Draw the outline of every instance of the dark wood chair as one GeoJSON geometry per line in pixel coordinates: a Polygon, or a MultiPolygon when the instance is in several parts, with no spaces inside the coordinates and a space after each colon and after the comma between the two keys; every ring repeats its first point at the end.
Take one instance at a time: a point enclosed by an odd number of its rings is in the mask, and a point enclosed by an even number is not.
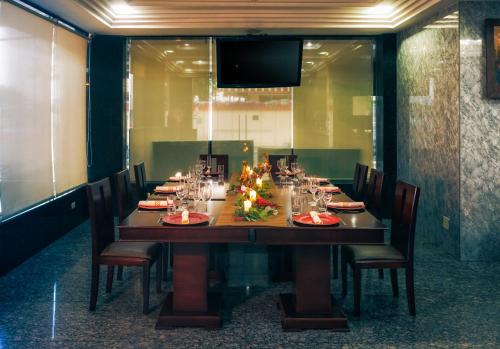
{"type": "Polygon", "coordinates": [[[355,168],[352,187],[351,196],[352,199],[357,201],[362,200],[364,196],[364,192],[366,184],[368,170],[368,166],[356,163],[355,168]]]}
{"type": "MultiPolygon", "coordinates": [[[[367,176],[368,166],[356,163],[355,168],[352,186],[352,189],[350,193],[351,198],[356,201],[360,201],[363,199],[364,195],[367,176]]],[[[333,278],[338,280],[338,267],[339,253],[339,249],[337,245],[333,245],[332,248],[333,272],[333,278]]],[[[383,270],[382,272],[382,278],[383,276],[383,270]]]]}
{"type": "MultiPolygon", "coordinates": [[[[149,310],[149,295],[150,269],[151,265],[157,261],[161,255],[161,247],[160,243],[143,242],[121,241],[115,241],[114,221],[112,203],[110,180],[106,178],[101,180],[87,185],[87,192],[92,238],[92,266],[91,289],[89,310],[94,311],[96,307],[98,293],[100,266],[104,264],[108,266],[106,289],[107,294],[111,292],[114,272],[114,266],[135,266],[143,268],[143,313],[146,314],[149,310]]],[[[158,293],[161,292],[161,263],[156,263],[156,288],[158,293]]]]}
{"type": "Polygon", "coordinates": [[[136,186],[137,194],[139,200],[145,200],[148,196],[147,184],[146,177],[144,161],[134,165],[135,182],[136,186]]]}
{"type": "MultiPolygon", "coordinates": [[[[205,160],[207,161],[207,165],[211,165],[212,161],[211,159],[216,159],[216,166],[219,165],[223,165],[224,167],[224,178],[228,180],[228,170],[229,172],[228,163],[228,155],[226,154],[209,154],[211,155],[205,154],[200,154],[199,159],[201,160],[205,160]]],[[[215,172],[217,169],[216,167],[211,169],[211,172],[215,172]]]]}
{"type": "Polygon", "coordinates": [[[269,162],[272,167],[272,173],[279,172],[279,170],[277,167],[276,163],[281,159],[285,158],[287,166],[290,167],[291,163],[297,162],[297,155],[269,155],[269,162]]]}
{"type": "Polygon", "coordinates": [[[375,169],[371,169],[368,183],[367,187],[365,203],[368,211],[378,219],[380,220],[382,219],[383,205],[383,193],[384,173],[375,169]]]}
{"type": "Polygon", "coordinates": [[[398,180],[396,184],[394,204],[392,214],[391,237],[390,244],[378,245],[346,245],[341,248],[342,295],[345,297],[347,293],[347,264],[353,269],[354,291],[354,315],[359,316],[360,312],[361,288],[361,269],[378,269],[382,268],[391,270],[391,281],[394,298],[399,295],[397,276],[397,268],[405,268],[406,276],[406,286],[408,306],[410,315],[415,316],[416,310],[414,288],[414,240],[417,211],[420,188],[398,180]]]}
{"type": "MultiPolygon", "coordinates": [[[[133,198],[130,180],[129,171],[125,169],[113,175],[113,191],[115,199],[117,209],[118,217],[118,222],[120,222],[128,216],[135,208],[135,203],[133,202],[133,198]]],[[[117,275],[117,280],[122,280],[123,274],[123,266],[118,266],[117,275]]]]}
{"type": "MultiPolygon", "coordinates": [[[[378,219],[382,221],[383,205],[383,191],[384,173],[375,169],[371,169],[367,188],[366,195],[365,203],[368,211],[378,219]]],[[[384,278],[384,273],[383,269],[379,269],[379,278],[382,279],[384,278]]]]}

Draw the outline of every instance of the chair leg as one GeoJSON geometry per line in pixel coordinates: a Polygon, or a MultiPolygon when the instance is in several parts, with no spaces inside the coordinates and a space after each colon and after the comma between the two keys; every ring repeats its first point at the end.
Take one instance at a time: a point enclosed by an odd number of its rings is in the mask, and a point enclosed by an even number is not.
{"type": "Polygon", "coordinates": [[[112,289],[113,280],[114,274],[114,266],[112,265],[108,265],[107,276],[106,289],[106,293],[110,293],[112,289]]]}
{"type": "Polygon", "coordinates": [[[156,262],[156,291],[157,293],[161,293],[162,279],[163,259],[162,257],[161,257],[159,257],[156,262]]]}
{"type": "Polygon", "coordinates": [[[339,249],[338,245],[332,245],[332,252],[333,266],[332,264],[333,272],[333,277],[334,279],[338,279],[338,267],[339,253],[339,249]]]}
{"type": "Polygon", "coordinates": [[[94,311],[96,307],[98,293],[99,281],[99,273],[100,265],[96,263],[92,265],[91,278],[91,283],[90,302],[89,309],[90,311],[94,311]]]}
{"type": "Polygon", "coordinates": [[[345,297],[347,294],[347,261],[344,255],[345,254],[341,252],[341,268],[342,288],[342,297],[345,297]]]}
{"type": "Polygon", "coordinates": [[[353,266],[353,272],[354,294],[354,316],[360,316],[360,312],[361,290],[361,269],[355,266],[353,266]]]}
{"type": "Polygon", "coordinates": [[[146,314],[149,312],[149,294],[150,274],[150,266],[149,261],[143,264],[143,313],[146,314]]]}
{"type": "Polygon", "coordinates": [[[117,271],[117,280],[120,281],[123,279],[123,266],[118,266],[117,271]]]}
{"type": "Polygon", "coordinates": [[[394,297],[398,297],[399,296],[398,279],[397,273],[397,269],[392,269],[390,270],[391,276],[391,282],[393,294],[394,297]]]}
{"type": "Polygon", "coordinates": [[[379,279],[384,279],[384,270],[382,269],[378,269],[379,279]]]}
{"type": "Polygon", "coordinates": [[[407,296],[409,312],[411,316],[415,316],[416,314],[416,305],[415,301],[414,284],[414,276],[413,267],[409,267],[407,268],[406,269],[406,284],[407,296]]]}

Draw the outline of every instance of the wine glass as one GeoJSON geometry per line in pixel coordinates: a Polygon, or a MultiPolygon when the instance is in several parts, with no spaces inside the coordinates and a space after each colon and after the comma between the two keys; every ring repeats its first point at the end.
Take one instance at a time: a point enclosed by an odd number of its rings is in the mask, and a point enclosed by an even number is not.
{"type": "Polygon", "coordinates": [[[203,185],[201,192],[203,201],[207,203],[207,212],[208,210],[208,202],[211,198],[213,194],[213,190],[212,185],[211,183],[205,183],[207,184],[203,185]]]}
{"type": "Polygon", "coordinates": [[[330,191],[324,190],[323,199],[323,200],[325,203],[325,212],[327,208],[328,210],[328,206],[332,201],[333,197],[333,193],[330,191]]]}
{"type": "Polygon", "coordinates": [[[183,210],[184,208],[184,200],[188,193],[188,189],[186,184],[184,180],[180,180],[177,187],[176,191],[176,195],[180,202],[180,206],[183,210]]]}

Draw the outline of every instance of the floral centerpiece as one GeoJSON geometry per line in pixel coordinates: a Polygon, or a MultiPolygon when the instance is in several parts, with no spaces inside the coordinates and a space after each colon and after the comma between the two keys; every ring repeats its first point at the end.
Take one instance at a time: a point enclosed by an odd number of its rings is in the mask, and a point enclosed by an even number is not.
{"type": "Polygon", "coordinates": [[[236,208],[235,212],[235,216],[243,219],[249,221],[265,220],[267,217],[278,214],[277,206],[272,201],[268,200],[272,195],[270,191],[270,183],[262,179],[265,174],[268,174],[271,168],[267,156],[264,154],[264,162],[259,164],[253,168],[248,165],[246,161],[242,161],[242,171],[240,177],[240,185],[237,191],[238,192],[235,204],[236,208]]]}

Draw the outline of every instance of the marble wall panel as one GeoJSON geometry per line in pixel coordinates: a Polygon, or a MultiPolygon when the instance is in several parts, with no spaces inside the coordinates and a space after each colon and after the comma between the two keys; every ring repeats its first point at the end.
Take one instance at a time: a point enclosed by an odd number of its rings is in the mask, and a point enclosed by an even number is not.
{"type": "Polygon", "coordinates": [[[397,72],[398,128],[398,178],[418,185],[421,189],[416,239],[417,243],[429,243],[440,246],[446,251],[458,258],[460,254],[459,184],[460,180],[459,151],[459,51],[458,20],[453,20],[445,25],[441,24],[448,15],[456,16],[456,6],[431,18],[424,22],[398,34],[397,72]],[[450,229],[446,230],[442,228],[443,215],[450,218],[450,229]]]}
{"type": "Polygon", "coordinates": [[[484,27],[484,19],[489,18],[500,18],[500,1],[461,1],[459,5],[460,15],[460,125],[461,151],[460,156],[461,188],[460,192],[461,198],[460,224],[461,228],[461,260],[500,260],[500,105],[500,100],[492,100],[486,98],[484,27]]]}

